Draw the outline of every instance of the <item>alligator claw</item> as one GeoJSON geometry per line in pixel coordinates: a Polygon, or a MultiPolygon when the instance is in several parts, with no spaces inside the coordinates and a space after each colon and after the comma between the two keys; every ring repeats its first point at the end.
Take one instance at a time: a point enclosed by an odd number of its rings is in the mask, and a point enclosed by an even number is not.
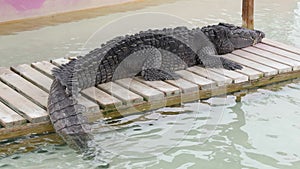
{"type": "Polygon", "coordinates": [[[224,68],[224,69],[231,70],[238,70],[236,69],[240,70],[244,67],[243,66],[236,62],[223,58],[221,59],[222,63],[222,64],[224,68]]]}

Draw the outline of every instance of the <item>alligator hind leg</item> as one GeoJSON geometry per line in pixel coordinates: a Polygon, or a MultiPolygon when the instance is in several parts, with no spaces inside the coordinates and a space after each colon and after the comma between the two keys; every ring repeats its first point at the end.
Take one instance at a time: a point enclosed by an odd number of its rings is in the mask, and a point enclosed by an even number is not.
{"type": "Polygon", "coordinates": [[[176,74],[170,70],[166,69],[163,69],[164,65],[162,63],[162,55],[160,51],[158,49],[154,48],[155,49],[148,53],[147,54],[147,59],[146,59],[142,68],[141,74],[144,79],[148,81],[163,80],[174,80],[179,78],[179,75],[176,74]]]}

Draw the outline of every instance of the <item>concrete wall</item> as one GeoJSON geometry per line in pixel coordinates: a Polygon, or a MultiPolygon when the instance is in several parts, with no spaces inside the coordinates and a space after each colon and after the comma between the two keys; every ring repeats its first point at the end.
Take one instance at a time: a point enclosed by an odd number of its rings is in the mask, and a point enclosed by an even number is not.
{"type": "Polygon", "coordinates": [[[111,5],[121,4],[127,2],[134,1],[136,0],[0,0],[0,22],[4,22],[14,20],[18,20],[22,19],[42,16],[73,11],[86,9],[90,8],[94,8],[111,5]]]}

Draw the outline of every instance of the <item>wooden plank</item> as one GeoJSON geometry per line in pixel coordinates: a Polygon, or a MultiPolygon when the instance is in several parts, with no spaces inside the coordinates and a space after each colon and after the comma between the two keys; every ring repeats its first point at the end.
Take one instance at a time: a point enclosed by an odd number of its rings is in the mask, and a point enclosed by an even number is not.
{"type": "Polygon", "coordinates": [[[260,78],[263,77],[263,72],[258,71],[253,69],[246,66],[245,67],[244,65],[242,70],[236,70],[234,71],[245,75],[248,76],[249,79],[251,80],[255,80],[260,78]]]}
{"type": "Polygon", "coordinates": [[[85,95],[87,97],[97,102],[102,108],[107,109],[115,107],[118,107],[122,105],[122,102],[118,99],[106,93],[95,87],[89,87],[91,88],[84,89],[81,93],[85,95]]]}
{"type": "Polygon", "coordinates": [[[47,61],[42,61],[40,62],[36,62],[31,64],[32,66],[33,67],[41,72],[47,76],[51,78],[53,77],[52,74],[51,70],[56,67],[56,66],[47,61]]]}
{"type": "Polygon", "coordinates": [[[127,78],[123,79],[117,80],[115,82],[120,85],[142,96],[148,101],[158,100],[162,100],[164,97],[164,93],[146,85],[132,78],[127,78]]]}
{"type": "Polygon", "coordinates": [[[272,39],[270,39],[265,38],[261,41],[265,44],[275,47],[291,52],[295,53],[299,55],[300,55],[300,49],[293,46],[287,45],[286,44],[271,40],[272,39]]]}
{"type": "Polygon", "coordinates": [[[242,22],[243,27],[250,29],[254,29],[254,0],[243,0],[242,7],[242,16],[243,24],[242,22]]]}
{"type": "Polygon", "coordinates": [[[13,65],[12,70],[16,72],[26,79],[38,86],[42,89],[48,92],[49,92],[50,87],[52,83],[52,79],[44,75],[30,66],[26,64],[21,64],[23,65],[14,66],[13,65]]]}
{"type": "Polygon", "coordinates": [[[241,50],[236,50],[231,53],[233,53],[244,58],[254,61],[267,66],[277,69],[279,73],[289,72],[292,71],[292,67],[275,61],[262,57],[258,55],[241,50]]]}
{"type": "Polygon", "coordinates": [[[194,67],[189,67],[187,70],[204,77],[208,79],[210,79],[214,81],[219,85],[217,86],[223,86],[229,84],[230,84],[234,81],[232,79],[222,75],[216,73],[208,69],[203,68],[198,66],[192,66],[194,67]]]}
{"type": "Polygon", "coordinates": [[[58,66],[68,63],[70,60],[63,58],[57,58],[59,59],[54,59],[50,61],[51,63],[57,66],[58,66]]]}
{"type": "Polygon", "coordinates": [[[10,128],[1,128],[0,131],[0,140],[19,137],[31,134],[33,133],[38,134],[43,134],[46,132],[50,133],[53,132],[54,132],[53,126],[50,121],[45,121],[47,122],[35,123],[27,123],[23,125],[10,128]]]}
{"type": "Polygon", "coordinates": [[[203,90],[216,88],[216,83],[213,81],[197,75],[194,73],[190,72],[186,70],[180,70],[175,72],[177,73],[175,74],[179,74],[182,78],[195,84],[199,85],[200,89],[203,90]]]}
{"type": "Polygon", "coordinates": [[[258,44],[254,46],[256,47],[276,54],[292,59],[295,60],[300,61],[300,54],[293,53],[288,51],[283,50],[276,47],[271,46],[261,43],[258,44]]]}
{"type": "Polygon", "coordinates": [[[251,68],[259,71],[264,73],[265,76],[269,76],[278,74],[278,70],[275,69],[258,63],[256,62],[251,61],[247,59],[245,59],[239,56],[232,54],[225,54],[227,55],[223,55],[223,57],[236,62],[251,68]]]}
{"type": "Polygon", "coordinates": [[[21,116],[17,113],[5,105],[1,102],[0,103],[0,124],[5,127],[7,128],[19,126],[26,123],[26,119],[21,116]]]}
{"type": "Polygon", "coordinates": [[[146,80],[139,78],[141,77],[139,77],[135,78],[135,79],[141,82],[158,90],[164,93],[167,97],[179,95],[180,91],[180,89],[172,85],[162,81],[144,81],[146,80]]]}
{"type": "MultiPolygon", "coordinates": [[[[51,84],[52,84],[52,79],[43,74],[29,66],[30,65],[18,65],[20,66],[13,67],[13,70],[19,73],[26,79],[30,81],[44,90],[48,92],[49,92],[51,84]]],[[[80,104],[84,105],[87,109],[89,111],[96,113],[96,112],[100,112],[99,106],[91,101],[85,98],[80,98],[83,96],[79,96],[80,104]]]]}
{"type": "Polygon", "coordinates": [[[98,87],[103,90],[114,96],[119,99],[122,100],[125,105],[138,104],[142,103],[143,101],[143,97],[140,96],[121,86],[113,82],[110,82],[106,83],[100,84],[96,87],[98,87]]]}
{"type": "Polygon", "coordinates": [[[250,47],[246,47],[248,48],[244,48],[243,50],[256,54],[269,59],[285,64],[293,67],[293,70],[300,70],[300,62],[299,62],[295,60],[291,59],[275,54],[274,53],[259,49],[260,48],[250,47]]]}
{"type": "Polygon", "coordinates": [[[31,83],[20,76],[13,72],[7,68],[0,68],[0,79],[4,82],[11,87],[24,95],[32,101],[38,104],[44,108],[45,109],[47,108],[48,94],[49,93],[47,93],[31,83]]]}
{"type": "Polygon", "coordinates": [[[180,88],[183,93],[183,94],[187,94],[191,93],[196,92],[199,90],[199,86],[193,83],[183,79],[184,78],[180,78],[176,80],[166,80],[166,82],[171,84],[179,88],[180,88]]]}
{"type": "Polygon", "coordinates": [[[100,110],[99,105],[96,103],[82,96],[80,96],[76,99],[78,100],[78,104],[82,104],[81,105],[85,106],[86,110],[85,115],[89,117],[89,121],[95,121],[90,119],[92,118],[95,119],[99,119],[103,117],[102,110],[100,110]]]}
{"type": "Polygon", "coordinates": [[[229,70],[225,69],[211,68],[208,69],[210,70],[217,73],[221,74],[230,78],[233,79],[234,84],[235,83],[240,83],[245,82],[249,80],[249,77],[245,75],[244,74],[229,70]]]}
{"type": "Polygon", "coordinates": [[[33,123],[42,122],[42,121],[46,121],[50,118],[48,118],[48,113],[43,109],[32,102],[28,100],[28,99],[21,95],[17,92],[6,85],[4,83],[0,82],[0,96],[1,100],[2,100],[13,109],[19,113],[20,113],[28,120],[33,123]]]}

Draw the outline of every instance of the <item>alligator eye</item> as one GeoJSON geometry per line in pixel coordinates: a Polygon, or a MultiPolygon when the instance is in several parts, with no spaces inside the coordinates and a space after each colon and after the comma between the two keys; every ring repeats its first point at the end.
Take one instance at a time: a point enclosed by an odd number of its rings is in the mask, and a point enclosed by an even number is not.
{"type": "Polygon", "coordinates": [[[253,33],[252,35],[251,33],[247,31],[248,32],[244,32],[244,37],[252,37],[253,33]]]}

